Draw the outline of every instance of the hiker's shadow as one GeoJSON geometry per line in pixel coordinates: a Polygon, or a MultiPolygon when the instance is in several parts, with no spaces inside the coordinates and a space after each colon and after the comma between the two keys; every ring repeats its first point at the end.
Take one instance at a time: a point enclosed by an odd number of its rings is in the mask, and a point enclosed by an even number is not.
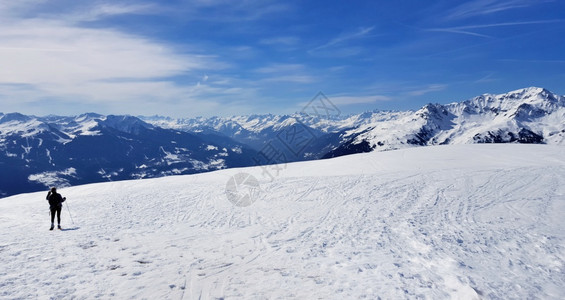
{"type": "Polygon", "coordinates": [[[72,231],[80,229],[80,227],[74,227],[72,228],[64,228],[60,230],[62,231],[72,231]]]}

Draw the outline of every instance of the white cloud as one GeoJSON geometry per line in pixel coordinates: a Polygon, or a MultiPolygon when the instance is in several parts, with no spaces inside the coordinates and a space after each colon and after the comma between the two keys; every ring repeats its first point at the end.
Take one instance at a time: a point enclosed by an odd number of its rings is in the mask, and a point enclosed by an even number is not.
{"type": "Polygon", "coordinates": [[[73,14],[73,20],[78,21],[93,21],[101,19],[105,17],[128,14],[154,14],[161,10],[153,4],[145,3],[147,4],[130,4],[108,3],[102,3],[102,4],[93,6],[83,12],[73,14]]]}
{"type": "Polygon", "coordinates": [[[272,64],[267,66],[256,69],[255,72],[268,76],[261,79],[261,82],[287,82],[304,84],[309,83],[315,82],[316,78],[308,74],[307,75],[306,66],[301,64],[272,64]]]}
{"type": "Polygon", "coordinates": [[[315,82],[316,80],[314,77],[306,75],[282,75],[284,76],[279,76],[267,78],[264,79],[263,82],[283,82],[300,83],[305,84],[315,82]]]}
{"type": "Polygon", "coordinates": [[[565,20],[555,19],[557,20],[539,20],[533,21],[511,22],[499,23],[481,24],[477,24],[473,25],[452,27],[442,28],[437,28],[427,29],[427,31],[445,32],[476,36],[479,37],[492,38],[492,36],[476,33],[467,30],[470,29],[478,29],[499,27],[512,26],[536,25],[538,24],[561,23],[565,21],[565,20]]]}
{"type": "Polygon", "coordinates": [[[208,58],[192,55],[178,53],[173,49],[146,39],[106,29],[89,29],[70,26],[64,23],[34,19],[1,26],[0,37],[3,43],[0,49],[0,84],[14,84],[13,89],[17,89],[18,85],[26,89],[32,88],[39,93],[35,97],[81,98],[92,101],[121,101],[134,97],[161,99],[166,95],[182,93],[183,88],[170,82],[165,89],[159,89],[164,79],[203,69],[210,69],[214,67],[214,61],[208,58]]]}
{"type": "Polygon", "coordinates": [[[255,71],[259,73],[283,73],[294,72],[303,71],[305,68],[305,66],[301,64],[272,64],[267,66],[256,69],[255,71]]]}
{"type": "Polygon", "coordinates": [[[486,15],[519,8],[523,8],[539,4],[548,1],[532,0],[473,0],[475,1],[470,1],[463,4],[459,5],[450,11],[445,18],[446,20],[455,19],[460,19],[478,16],[482,15],[486,15]]]}
{"type": "Polygon", "coordinates": [[[407,92],[408,95],[413,96],[421,96],[428,93],[440,91],[447,89],[447,85],[443,84],[430,84],[430,85],[422,87],[415,88],[414,90],[407,92]]]}
{"type": "MultiPolygon", "coordinates": [[[[367,95],[363,96],[343,95],[334,95],[332,96],[328,96],[326,101],[328,101],[334,106],[339,107],[343,107],[351,105],[368,104],[373,104],[378,102],[382,102],[394,100],[391,97],[382,95],[367,95]]],[[[305,107],[310,104],[312,104],[309,102],[302,102],[297,105],[301,107],[305,107]]]]}
{"type": "Polygon", "coordinates": [[[492,72],[474,81],[473,83],[485,83],[494,82],[498,80],[497,78],[494,78],[495,72],[492,72]]]}
{"type": "Polygon", "coordinates": [[[142,79],[172,76],[198,69],[209,68],[209,63],[199,57],[177,53],[166,45],[158,44],[146,39],[106,29],[93,29],[74,27],[64,23],[34,19],[34,20],[17,22],[10,25],[3,25],[0,35],[3,44],[0,48],[0,66],[0,82],[7,83],[48,84],[72,84],[85,81],[121,79],[142,79]]]}
{"type": "Polygon", "coordinates": [[[373,95],[371,96],[333,96],[329,98],[332,103],[337,106],[341,106],[359,104],[368,104],[385,101],[390,101],[393,99],[387,96],[381,95],[373,95]]]}
{"type": "Polygon", "coordinates": [[[362,27],[355,31],[350,33],[344,34],[341,35],[320,46],[317,47],[310,51],[316,51],[341,44],[348,41],[357,39],[362,38],[366,36],[373,31],[375,27],[373,26],[371,27],[362,27]]]}
{"type": "Polygon", "coordinates": [[[282,36],[280,37],[276,37],[264,39],[260,40],[260,44],[268,45],[281,46],[293,46],[299,43],[299,39],[298,37],[290,36],[282,36]]]}
{"type": "Polygon", "coordinates": [[[339,106],[340,105],[366,104],[376,103],[377,102],[388,101],[392,100],[392,98],[387,96],[379,95],[374,95],[372,96],[348,96],[332,97],[329,99],[333,102],[332,103],[339,106]]]}
{"type": "Polygon", "coordinates": [[[279,1],[265,0],[249,0],[243,1],[221,0],[196,0],[194,1],[183,1],[183,5],[179,7],[175,7],[175,12],[182,14],[183,18],[194,20],[200,20],[210,22],[219,22],[223,23],[230,22],[244,22],[255,21],[270,16],[287,12],[291,9],[290,5],[279,1]]]}
{"type": "Polygon", "coordinates": [[[484,35],[485,34],[480,34],[473,32],[461,30],[459,30],[452,28],[436,28],[432,29],[428,29],[427,31],[443,32],[459,34],[468,35],[486,38],[492,38],[492,36],[484,35]]]}
{"type": "Polygon", "coordinates": [[[113,29],[99,27],[89,28],[79,24],[76,20],[98,18],[110,15],[136,13],[148,8],[143,5],[122,6],[105,4],[87,13],[71,14],[69,18],[51,19],[52,15],[47,14],[41,18],[21,18],[17,12],[25,11],[24,6],[7,5],[2,3],[0,7],[0,16],[10,15],[0,21],[0,102],[4,110],[36,111],[49,103],[50,107],[67,108],[61,114],[91,111],[90,107],[103,108],[111,107],[108,112],[118,112],[136,114],[145,114],[149,112],[168,110],[174,114],[197,107],[204,115],[208,110],[216,111],[226,95],[236,100],[240,97],[253,95],[254,89],[240,91],[235,96],[233,86],[220,87],[211,85],[191,86],[200,79],[206,82],[209,75],[202,76],[203,71],[212,72],[225,68],[227,64],[210,55],[192,54],[180,51],[173,45],[113,29]],[[194,78],[195,82],[177,82],[180,78],[194,78]]]}

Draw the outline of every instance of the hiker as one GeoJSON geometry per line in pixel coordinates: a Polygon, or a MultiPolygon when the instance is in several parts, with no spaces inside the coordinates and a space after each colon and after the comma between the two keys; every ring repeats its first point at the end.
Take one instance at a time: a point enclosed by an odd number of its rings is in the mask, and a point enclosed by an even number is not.
{"type": "Polygon", "coordinates": [[[49,202],[50,207],[51,225],[50,230],[54,230],[54,223],[55,213],[57,214],[58,228],[59,229],[61,229],[61,216],[62,204],[66,199],[67,198],[63,197],[58,193],[57,192],[55,187],[52,187],[48,193],[46,198],[49,202]]]}

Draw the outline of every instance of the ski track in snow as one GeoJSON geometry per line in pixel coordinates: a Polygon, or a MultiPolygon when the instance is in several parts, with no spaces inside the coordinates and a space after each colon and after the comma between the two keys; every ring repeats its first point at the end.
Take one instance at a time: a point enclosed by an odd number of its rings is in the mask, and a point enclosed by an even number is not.
{"type": "Polygon", "coordinates": [[[427,299],[559,299],[565,295],[565,220],[565,151],[559,147],[515,145],[486,146],[467,145],[422,148],[350,156],[334,160],[289,164],[287,173],[271,182],[261,181],[262,194],[253,205],[243,208],[233,206],[224,195],[225,184],[231,175],[241,171],[251,172],[260,178],[260,168],[229,170],[197,175],[87,185],[61,189],[69,205],[62,208],[64,231],[48,231],[48,206],[44,193],[26,194],[0,199],[0,264],[0,298],[81,299],[101,298],[134,299],[289,299],[378,299],[408,298],[427,299]],[[364,167],[338,175],[312,169],[337,166],[345,160],[364,167]],[[387,167],[379,160],[386,159],[399,162],[398,168],[387,167]],[[467,162],[453,161],[460,153],[469,158],[467,162]],[[70,222],[68,207],[76,224],[70,222]]]}

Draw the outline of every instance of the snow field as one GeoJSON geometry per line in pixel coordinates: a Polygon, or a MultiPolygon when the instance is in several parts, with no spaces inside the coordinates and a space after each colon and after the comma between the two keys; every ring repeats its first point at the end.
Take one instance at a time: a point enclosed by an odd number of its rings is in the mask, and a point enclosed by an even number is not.
{"type": "Polygon", "coordinates": [[[62,214],[64,231],[49,231],[48,206],[44,193],[26,194],[0,199],[0,263],[0,298],[81,299],[101,298],[132,299],[359,299],[421,298],[426,299],[507,299],[511,298],[558,299],[565,295],[565,217],[565,148],[540,145],[461,145],[430,147],[354,155],[328,160],[288,164],[272,182],[263,177],[261,168],[234,169],[196,175],[85,185],[59,190],[66,197],[75,224],[71,223],[66,205],[62,214]],[[239,172],[247,172],[260,180],[261,190],[253,204],[247,207],[235,207],[225,198],[224,189],[229,178],[239,172]]]}

